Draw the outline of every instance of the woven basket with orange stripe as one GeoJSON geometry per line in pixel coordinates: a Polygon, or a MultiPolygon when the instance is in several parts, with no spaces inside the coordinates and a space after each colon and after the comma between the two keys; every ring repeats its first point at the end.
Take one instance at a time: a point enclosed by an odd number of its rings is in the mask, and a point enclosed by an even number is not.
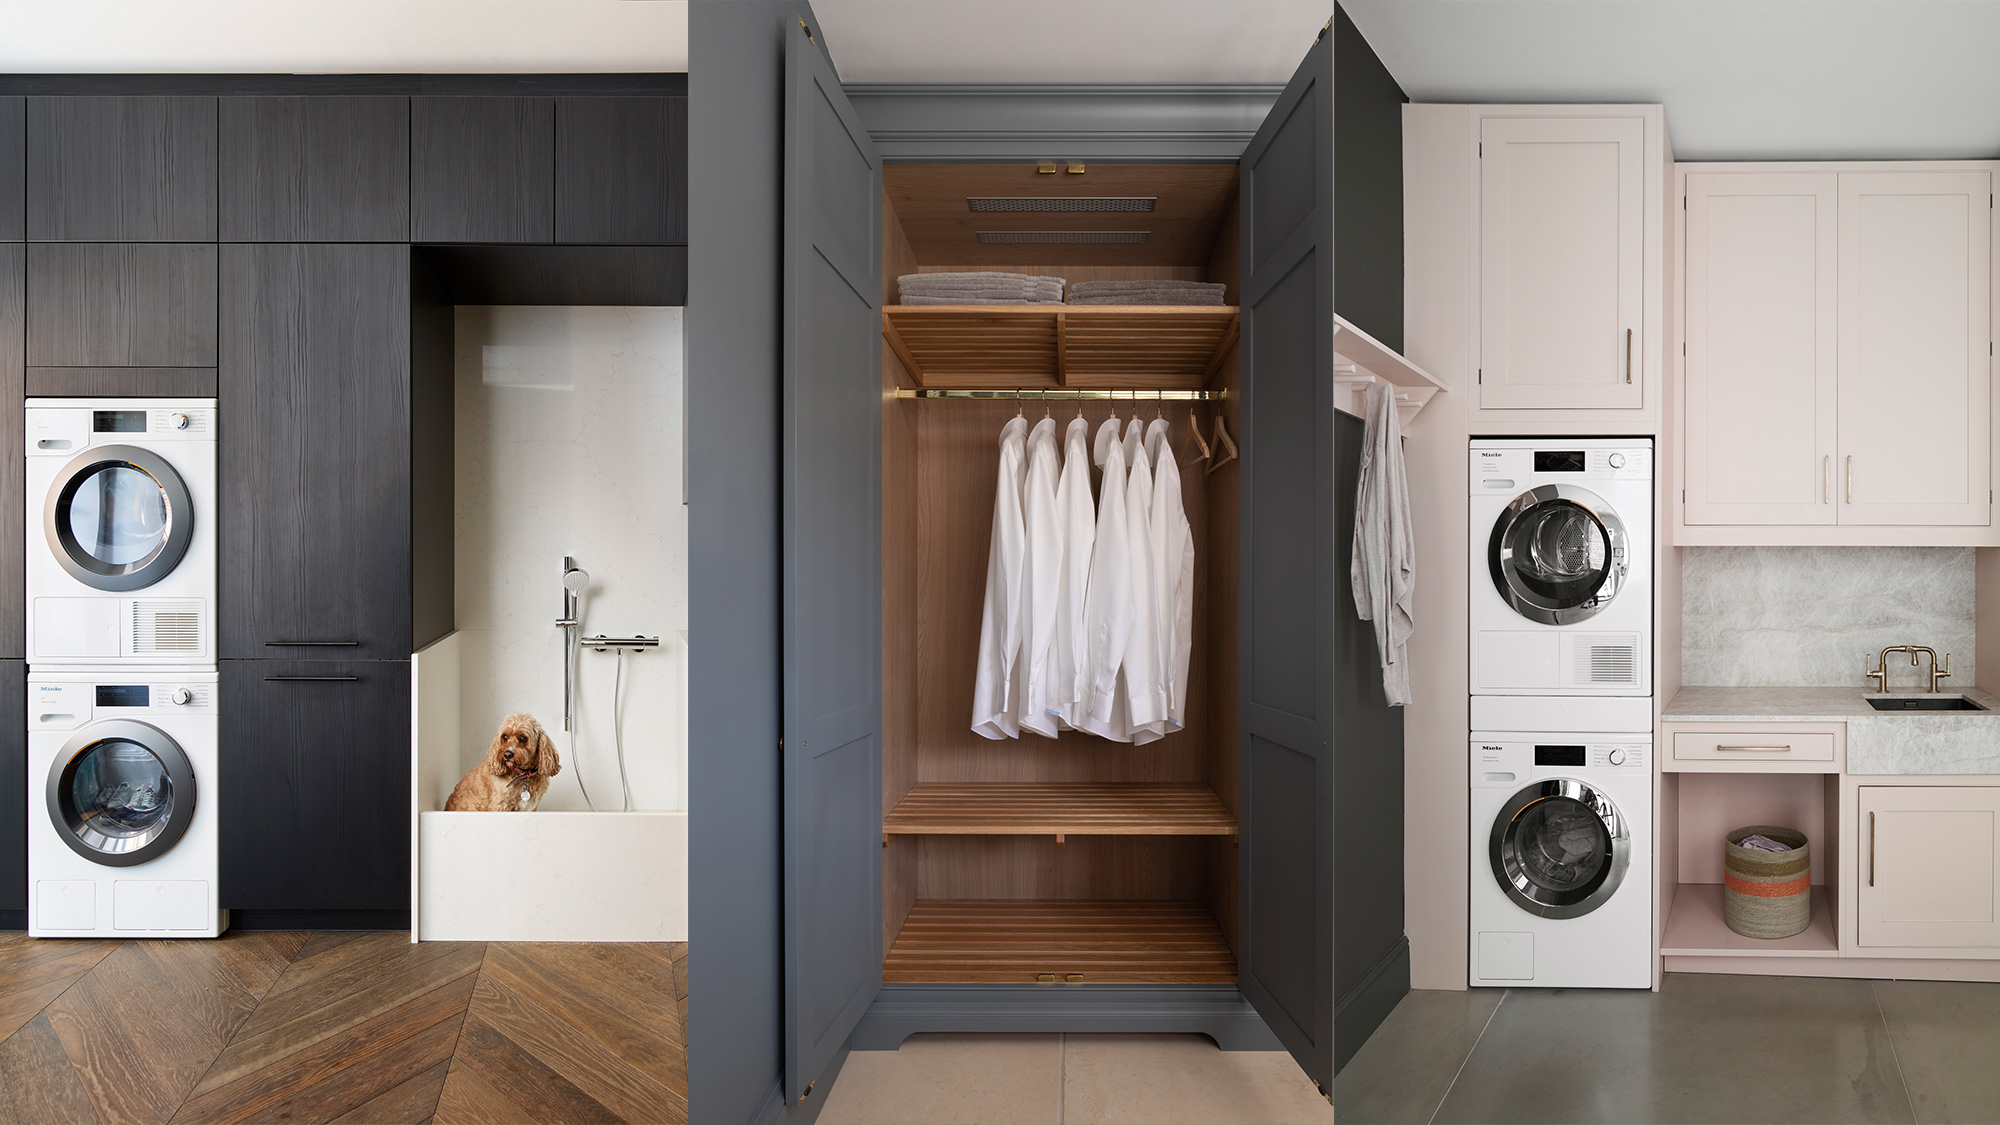
{"type": "Polygon", "coordinates": [[[1808,837],[1792,828],[1758,825],[1736,829],[1727,835],[1724,896],[1724,920],[1731,930],[1746,937],[1770,939],[1792,936],[1805,930],[1810,923],[1810,859],[1808,837]],[[1778,852],[1742,847],[1739,841],[1758,833],[1776,842],[1791,845],[1790,850],[1778,852]]]}

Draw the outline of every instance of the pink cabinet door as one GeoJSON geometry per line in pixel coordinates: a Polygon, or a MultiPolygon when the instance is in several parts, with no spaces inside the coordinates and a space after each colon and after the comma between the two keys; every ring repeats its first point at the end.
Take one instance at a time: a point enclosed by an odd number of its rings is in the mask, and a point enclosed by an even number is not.
{"type": "Polygon", "coordinates": [[[1805,525],[1835,523],[1836,320],[1838,229],[1838,177],[1832,173],[1727,173],[1691,173],[1686,177],[1685,232],[1685,521],[1693,525],[1805,525]]]}
{"type": "Polygon", "coordinates": [[[1864,786],[1858,790],[1861,833],[1858,912],[1860,946],[1868,947],[2000,948],[2000,839],[2000,787],[1926,787],[1864,786]]]}
{"type": "Polygon", "coordinates": [[[1520,118],[1490,117],[1480,123],[1480,404],[1481,408],[1641,409],[1646,328],[1642,320],[1644,226],[1643,117],[1520,118]]]}
{"type": "Polygon", "coordinates": [[[1840,175],[1838,442],[1839,523],[1867,525],[1988,525],[1990,520],[1991,175],[1984,172],[1871,172],[1840,175]]]}

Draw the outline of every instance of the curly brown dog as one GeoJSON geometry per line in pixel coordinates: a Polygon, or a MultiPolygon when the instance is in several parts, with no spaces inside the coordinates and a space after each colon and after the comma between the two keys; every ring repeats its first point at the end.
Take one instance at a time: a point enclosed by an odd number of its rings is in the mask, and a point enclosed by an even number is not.
{"type": "Polygon", "coordinates": [[[536,719],[522,712],[506,716],[484,759],[456,785],[445,806],[446,811],[536,811],[552,777],[559,773],[562,766],[554,744],[536,719]]]}

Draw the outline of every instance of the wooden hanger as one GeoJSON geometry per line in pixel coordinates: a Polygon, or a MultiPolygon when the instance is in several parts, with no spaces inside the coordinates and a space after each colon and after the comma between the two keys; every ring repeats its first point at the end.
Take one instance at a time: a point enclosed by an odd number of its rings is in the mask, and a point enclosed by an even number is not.
{"type": "Polygon", "coordinates": [[[1221,416],[1218,411],[1214,426],[1214,443],[1216,447],[1225,451],[1225,455],[1211,460],[1207,468],[1207,473],[1212,473],[1221,466],[1238,458],[1238,449],[1227,433],[1221,416]]]}
{"type": "Polygon", "coordinates": [[[1198,447],[1201,451],[1200,455],[1203,460],[1210,460],[1214,453],[1202,434],[1197,415],[1193,407],[1190,407],[1190,427],[1198,447]]]}

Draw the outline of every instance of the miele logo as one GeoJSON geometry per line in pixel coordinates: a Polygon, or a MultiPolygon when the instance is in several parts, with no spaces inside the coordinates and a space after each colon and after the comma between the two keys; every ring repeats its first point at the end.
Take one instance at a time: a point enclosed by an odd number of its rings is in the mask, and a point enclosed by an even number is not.
{"type": "Polygon", "coordinates": [[[1483,451],[1479,454],[1485,458],[1498,458],[1502,456],[1500,452],[1483,451]]]}
{"type": "Polygon", "coordinates": [[[1492,753],[1499,753],[1503,751],[1503,747],[1495,745],[1482,745],[1482,751],[1492,753]]]}

